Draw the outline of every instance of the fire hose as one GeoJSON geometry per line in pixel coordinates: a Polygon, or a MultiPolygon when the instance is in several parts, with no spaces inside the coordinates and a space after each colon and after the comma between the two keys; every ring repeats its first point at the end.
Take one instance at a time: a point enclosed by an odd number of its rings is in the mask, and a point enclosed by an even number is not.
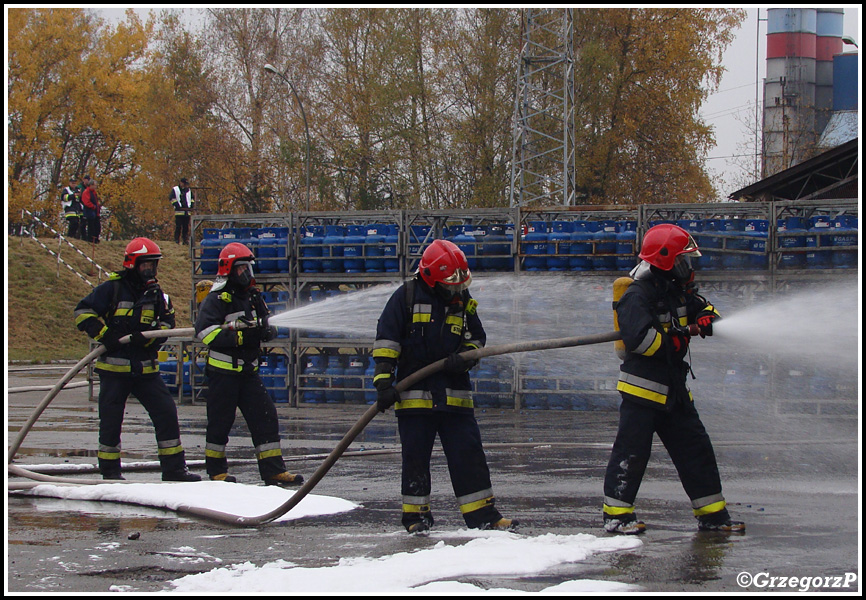
{"type": "MultiPolygon", "coordinates": [[[[174,511],[239,526],[253,527],[268,523],[287,513],[304,499],[324,477],[355,439],[373,419],[379,411],[375,402],[345,435],[310,478],[285,502],[267,513],[257,516],[247,517],[201,507],[180,505],[174,511]]],[[[621,333],[613,332],[576,337],[558,338],[522,342],[481,348],[461,353],[462,358],[475,361],[488,357],[506,354],[572,347],[610,342],[621,339],[621,333]]],[[[40,404],[19,432],[8,453],[10,464],[27,433],[47,406],[68,381],[93,360],[105,351],[105,347],[101,346],[92,351],[74,366],[54,387],[40,404]]],[[[7,466],[9,473],[39,481],[61,484],[104,484],[103,480],[86,480],[56,477],[35,473],[11,464],[7,466]]],[[[447,359],[442,359],[428,365],[405,378],[395,386],[398,391],[402,391],[443,368],[447,359]]],[[[175,329],[143,333],[147,337],[184,337],[193,333],[193,329],[175,329]]],[[[127,336],[120,341],[127,343],[131,336],[127,336]]],[[[126,483],[120,481],[111,483],[126,483]]]]}

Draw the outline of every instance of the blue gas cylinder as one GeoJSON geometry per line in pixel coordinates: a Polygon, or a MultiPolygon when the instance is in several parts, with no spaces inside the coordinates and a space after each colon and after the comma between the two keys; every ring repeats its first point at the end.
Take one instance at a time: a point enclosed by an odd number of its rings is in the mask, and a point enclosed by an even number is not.
{"type": "Polygon", "coordinates": [[[419,261],[422,255],[423,251],[432,241],[428,236],[432,228],[427,225],[410,225],[410,237],[408,243],[408,256],[411,261],[419,261]]]}
{"type": "Polygon", "coordinates": [[[587,271],[592,270],[593,238],[594,234],[588,221],[575,221],[573,224],[571,251],[571,256],[569,260],[570,269],[573,271],[587,271]]]}
{"type": "Polygon", "coordinates": [[[364,384],[365,368],[363,357],[356,355],[349,357],[344,373],[344,399],[345,403],[360,404],[365,404],[364,384]]]}
{"type": "Polygon", "coordinates": [[[377,392],[374,385],[375,370],[376,366],[374,358],[372,356],[368,358],[368,363],[364,372],[364,399],[366,404],[370,405],[376,402],[377,398],[377,392]]]}
{"type": "Polygon", "coordinates": [[[766,246],[768,235],[769,225],[769,221],[765,219],[747,219],[744,234],[748,241],[748,249],[751,254],[746,257],[745,268],[755,270],[767,269],[768,265],[768,257],[766,253],[766,246]]]}
{"type": "Polygon", "coordinates": [[[745,233],[746,225],[746,220],[739,218],[725,220],[726,248],[729,252],[724,253],[723,263],[723,267],[730,269],[746,269],[748,255],[742,253],[749,250],[749,240],[745,233]]]}
{"type": "Polygon", "coordinates": [[[803,268],[805,265],[805,253],[801,251],[799,252],[784,252],[785,249],[805,248],[805,235],[807,232],[805,226],[805,219],[802,217],[789,217],[777,224],[778,235],[777,236],[779,247],[782,250],[780,258],[780,268],[803,268]]]}
{"type": "Polygon", "coordinates": [[[616,266],[616,222],[612,220],[604,220],[595,224],[595,238],[596,242],[592,262],[593,270],[600,271],[615,270],[616,266]]]}
{"type": "Polygon", "coordinates": [[[256,233],[258,245],[258,251],[256,255],[256,270],[261,273],[274,273],[277,269],[277,261],[276,234],[272,228],[259,228],[256,233]]]}
{"type": "Polygon", "coordinates": [[[340,403],[344,401],[343,380],[345,369],[340,355],[330,355],[327,360],[327,365],[324,371],[326,382],[325,403],[340,403]]]}
{"type": "Polygon", "coordinates": [[[177,392],[177,360],[173,358],[172,359],[161,361],[159,365],[159,369],[160,375],[170,392],[177,392]]]}
{"type": "Polygon", "coordinates": [[[273,373],[272,377],[274,401],[278,403],[288,403],[288,357],[283,355],[272,355],[276,360],[276,364],[273,368],[273,373]]]}
{"type": "Polygon", "coordinates": [[[557,220],[552,223],[548,236],[547,259],[547,269],[550,271],[564,271],[569,269],[570,263],[571,245],[572,247],[571,236],[573,229],[573,223],[569,221],[563,221],[557,220]]]}
{"type": "Polygon", "coordinates": [[[364,244],[364,268],[367,273],[380,273],[385,271],[384,256],[384,243],[385,237],[383,232],[386,231],[386,226],[382,224],[373,224],[366,227],[365,232],[366,238],[364,244]]]}
{"type": "Polygon", "coordinates": [[[345,236],[343,240],[343,268],[346,273],[363,273],[365,270],[364,253],[364,245],[366,241],[367,231],[367,226],[352,225],[347,227],[345,236]]]}
{"type": "Polygon", "coordinates": [[[288,227],[275,227],[271,229],[275,234],[276,253],[275,272],[284,274],[289,272],[289,253],[290,233],[288,227]]]}
{"type": "Polygon", "coordinates": [[[833,268],[857,268],[858,262],[857,250],[849,249],[858,245],[858,219],[852,215],[840,215],[833,219],[833,232],[831,236],[832,244],[834,249],[832,253],[832,264],[833,268]]]}
{"type": "Polygon", "coordinates": [[[343,252],[344,250],[345,230],[343,226],[329,225],[325,227],[325,235],[322,241],[322,252],[323,260],[322,271],[328,273],[344,272],[343,252]]]}
{"type": "Polygon", "coordinates": [[[617,223],[616,238],[616,269],[620,271],[629,271],[635,266],[637,259],[637,252],[635,248],[637,223],[636,221],[621,221],[617,223]]]}
{"type": "Polygon", "coordinates": [[[525,372],[524,376],[521,378],[523,391],[522,395],[524,407],[531,410],[542,409],[547,409],[549,406],[549,393],[541,390],[548,390],[549,386],[547,379],[543,371],[533,367],[528,367],[525,372]]]}
{"type": "Polygon", "coordinates": [[[473,382],[475,386],[474,404],[476,408],[495,408],[498,404],[496,396],[499,390],[498,376],[498,369],[491,363],[482,360],[473,372],[473,382]]]}
{"type": "Polygon", "coordinates": [[[303,363],[303,375],[300,387],[302,390],[301,401],[305,403],[323,403],[325,400],[325,390],[312,388],[323,388],[325,383],[321,376],[324,372],[324,359],[322,355],[307,355],[303,363]]]}
{"type": "Polygon", "coordinates": [[[264,354],[259,357],[259,366],[258,373],[261,380],[272,400],[275,400],[273,374],[272,357],[268,354],[264,354]]]}
{"type": "Polygon", "coordinates": [[[220,230],[215,228],[208,228],[203,230],[203,238],[201,242],[201,273],[204,275],[216,275],[218,267],[218,259],[221,248],[221,243],[219,235],[220,230]]]}
{"type": "Polygon", "coordinates": [[[486,227],[486,232],[483,239],[480,250],[481,259],[480,264],[481,269],[487,271],[504,271],[508,270],[511,257],[511,246],[505,233],[505,226],[501,224],[494,224],[486,227]]]}
{"type": "Polygon", "coordinates": [[[807,269],[822,269],[831,268],[832,264],[832,257],[829,250],[821,250],[831,245],[832,222],[830,217],[825,215],[814,216],[809,219],[809,226],[805,240],[805,244],[807,248],[805,260],[807,269]]]}
{"type": "Polygon", "coordinates": [[[303,229],[302,236],[299,241],[300,263],[300,268],[301,272],[310,273],[316,273],[321,272],[323,267],[321,258],[323,250],[322,246],[324,235],[324,231],[322,227],[316,226],[308,226],[303,229]]]}
{"type": "Polygon", "coordinates": [[[528,271],[540,271],[547,269],[547,259],[549,235],[548,230],[548,224],[543,221],[534,221],[528,223],[527,232],[523,237],[524,269],[528,271]]]}
{"type": "Polygon", "coordinates": [[[384,259],[384,267],[386,272],[400,272],[400,261],[398,249],[399,247],[399,226],[395,225],[388,225],[384,234],[384,247],[383,251],[384,259]]]}

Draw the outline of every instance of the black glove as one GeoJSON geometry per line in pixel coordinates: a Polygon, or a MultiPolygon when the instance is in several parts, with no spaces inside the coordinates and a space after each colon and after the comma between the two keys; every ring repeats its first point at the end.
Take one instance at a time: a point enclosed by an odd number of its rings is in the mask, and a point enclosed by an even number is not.
{"type": "Polygon", "coordinates": [[[449,355],[446,359],[443,369],[445,372],[457,374],[464,373],[466,372],[476,365],[478,361],[464,358],[460,353],[455,352],[449,355]]]}
{"type": "Polygon", "coordinates": [[[277,337],[277,328],[273,326],[262,327],[262,331],[261,340],[263,342],[268,342],[277,337]]]}
{"type": "Polygon", "coordinates": [[[377,390],[377,407],[379,411],[383,413],[397,402],[400,400],[400,394],[393,385],[377,390]]]}
{"type": "Polygon", "coordinates": [[[143,296],[149,301],[154,301],[160,297],[161,293],[161,289],[156,279],[152,279],[146,282],[144,291],[143,296]]]}
{"type": "Polygon", "coordinates": [[[678,358],[684,358],[687,352],[690,338],[687,331],[679,330],[681,329],[672,328],[669,333],[671,344],[674,354],[678,358]]]}
{"type": "Polygon", "coordinates": [[[151,340],[151,339],[145,337],[141,331],[135,331],[130,334],[131,338],[129,344],[134,346],[143,347],[147,345],[151,340]]]}
{"type": "Polygon", "coordinates": [[[101,343],[105,346],[108,352],[112,352],[121,348],[123,344],[120,343],[120,338],[124,337],[124,334],[115,329],[109,328],[102,336],[99,341],[101,343]]]}
{"type": "Polygon", "coordinates": [[[717,314],[708,310],[699,312],[696,318],[696,322],[700,330],[700,335],[702,338],[713,335],[713,322],[719,318],[717,314]]]}

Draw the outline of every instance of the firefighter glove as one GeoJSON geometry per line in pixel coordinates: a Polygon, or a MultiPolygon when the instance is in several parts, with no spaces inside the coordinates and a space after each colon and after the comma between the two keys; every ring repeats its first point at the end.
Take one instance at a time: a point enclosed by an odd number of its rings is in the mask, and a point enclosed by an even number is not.
{"type": "Polygon", "coordinates": [[[715,313],[708,310],[704,310],[697,315],[696,322],[700,329],[700,336],[703,338],[707,336],[712,336],[713,332],[713,323],[719,316],[715,313]]]}
{"type": "Polygon", "coordinates": [[[689,344],[690,338],[687,333],[677,329],[672,329],[669,333],[672,346],[675,355],[679,357],[685,356],[689,344]]]}
{"type": "Polygon", "coordinates": [[[135,346],[143,347],[147,345],[151,340],[145,337],[141,331],[135,331],[130,334],[130,345],[135,346]]]}
{"type": "Polygon", "coordinates": [[[392,384],[387,387],[383,387],[377,391],[377,407],[379,412],[383,413],[397,402],[400,400],[400,394],[392,384]]]}
{"type": "Polygon", "coordinates": [[[122,345],[120,341],[124,334],[115,329],[108,328],[99,340],[106,348],[109,353],[119,349],[122,345]]]}
{"type": "Polygon", "coordinates": [[[446,359],[443,369],[445,372],[457,374],[463,373],[471,369],[478,361],[469,360],[465,358],[459,353],[456,352],[449,355],[446,359]]]}
{"type": "Polygon", "coordinates": [[[277,328],[273,326],[262,327],[262,332],[261,341],[266,342],[270,341],[277,337],[277,328]]]}

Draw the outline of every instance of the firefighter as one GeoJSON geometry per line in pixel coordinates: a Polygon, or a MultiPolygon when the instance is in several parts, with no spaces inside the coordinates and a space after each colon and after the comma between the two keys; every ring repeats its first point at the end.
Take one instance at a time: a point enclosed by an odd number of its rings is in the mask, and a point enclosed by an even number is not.
{"type": "Polygon", "coordinates": [[[421,533],[430,529],[434,521],[430,505],[431,486],[430,461],[435,438],[438,433],[447,461],[453,489],[466,525],[471,528],[513,530],[519,522],[503,517],[496,508],[489,471],[473,409],[469,371],[477,362],[464,359],[459,353],[484,346],[487,336],[477,313],[477,303],[468,292],[471,276],[464,253],[452,242],[436,239],[424,251],[415,277],[400,287],[389,299],[379,319],[373,353],[375,363],[374,384],[377,390],[377,407],[382,412],[394,405],[402,447],[402,523],[410,533],[421,533]],[[442,358],[448,358],[444,368],[399,393],[393,385],[419,369],[442,358]]]}
{"type": "Polygon", "coordinates": [[[193,209],[195,201],[195,193],[189,187],[187,178],[180,178],[179,185],[173,187],[169,195],[169,199],[174,210],[175,220],[175,226],[174,239],[177,244],[188,244],[190,231],[190,215],[193,209]]]}
{"type": "Polygon", "coordinates": [[[157,359],[158,349],[166,338],[145,338],[142,332],[175,328],[175,314],[170,298],[161,290],[157,280],[158,263],[162,255],[158,246],[148,238],[134,238],[126,247],[122,272],[113,273],[108,280],[97,287],[76,306],[75,315],[77,327],[106,347],[106,352],[96,359],[95,368],[99,375],[100,387],[98,402],[99,416],[99,434],[98,465],[104,479],[122,480],[121,461],[121,429],[127,397],[132,393],[146,409],[155,428],[159,459],[164,481],[199,481],[201,477],[188,471],[180,438],[176,404],[160,375],[157,359]],[[119,340],[127,335],[133,336],[128,344],[121,344],[119,340]]]}
{"type": "Polygon", "coordinates": [[[83,236],[79,232],[80,219],[83,219],[83,208],[76,190],[77,184],[77,180],[75,176],[70,176],[69,181],[69,185],[63,188],[61,192],[61,205],[64,217],[67,223],[67,237],[83,239],[83,236]]]}
{"type": "Polygon", "coordinates": [[[266,485],[290,486],[302,483],[304,477],[287,472],[281,451],[277,410],[259,375],[259,357],[262,343],[275,337],[275,328],[268,326],[268,308],[255,284],[253,269],[254,254],[243,243],[231,242],[219,254],[217,279],[201,304],[195,324],[196,338],[208,346],[206,373],[208,384],[207,403],[206,468],[211,480],[235,482],[236,478],[227,472],[226,448],[237,410],[240,409],[250,431],[257,458],[260,475],[266,485]]]}
{"type": "Polygon", "coordinates": [[[644,237],[639,255],[641,261],[631,274],[634,279],[618,301],[615,310],[626,351],[617,387],[622,397],[618,430],[605,475],[603,513],[605,530],[612,533],[639,534],[646,526],[636,518],[634,502],[649,460],[653,435],[657,433],[673,461],[682,484],[691,501],[699,530],[745,531],[744,523],[731,520],[722,492],[719,472],[711,441],[696,410],[686,380],[691,368],[686,360],[691,333],[699,333],[701,337],[712,335],[712,327],[719,314],[712,304],[697,293],[691,260],[701,254],[692,237],[680,227],[669,223],[651,227],[644,237]]]}

